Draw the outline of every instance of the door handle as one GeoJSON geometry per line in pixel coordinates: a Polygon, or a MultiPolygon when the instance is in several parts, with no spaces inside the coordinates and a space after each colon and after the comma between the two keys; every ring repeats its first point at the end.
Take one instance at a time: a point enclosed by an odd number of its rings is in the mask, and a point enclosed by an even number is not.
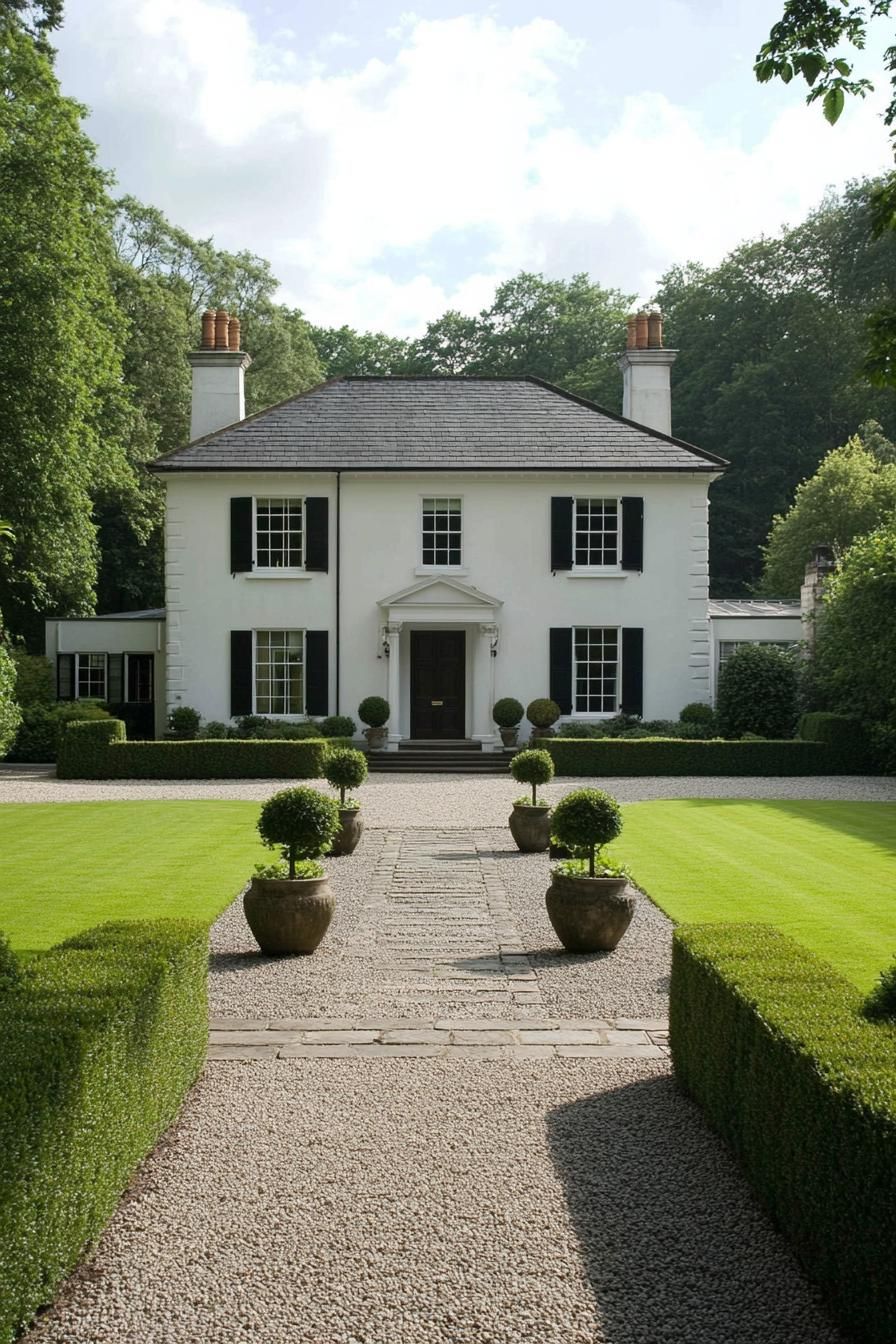
{"type": "Polygon", "coordinates": [[[444,705],[444,701],[440,699],[439,700],[433,699],[431,702],[431,707],[441,707],[444,705]]]}

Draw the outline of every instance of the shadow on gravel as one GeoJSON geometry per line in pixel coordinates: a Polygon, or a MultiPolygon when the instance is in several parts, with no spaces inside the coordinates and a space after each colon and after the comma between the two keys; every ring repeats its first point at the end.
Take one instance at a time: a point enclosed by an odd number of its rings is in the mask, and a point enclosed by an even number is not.
{"type": "Polygon", "coordinates": [[[597,1094],[547,1113],[548,1136],[553,1162],[562,1181],[583,1264],[608,1344],[832,1344],[842,1344],[842,1337],[826,1318],[819,1298],[760,1209],[730,1156],[669,1077],[661,1076],[597,1094]]]}

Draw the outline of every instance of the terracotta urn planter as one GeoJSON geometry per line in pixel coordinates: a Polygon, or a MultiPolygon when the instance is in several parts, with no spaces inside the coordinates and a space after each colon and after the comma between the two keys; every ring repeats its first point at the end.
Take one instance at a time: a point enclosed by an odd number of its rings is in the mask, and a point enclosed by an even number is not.
{"type": "Polygon", "coordinates": [[[511,727],[500,727],[499,730],[503,746],[507,748],[511,748],[517,745],[519,729],[518,725],[511,727]]]}
{"type": "Polygon", "coordinates": [[[536,805],[515,803],[509,819],[509,829],[519,849],[525,852],[542,852],[548,849],[550,843],[551,825],[551,807],[547,805],[536,805]]]}
{"type": "Polygon", "coordinates": [[[360,814],[360,807],[339,807],[341,829],[334,838],[329,854],[333,856],[340,856],[349,855],[357,848],[364,830],[364,821],[360,814]]]}
{"type": "Polygon", "coordinates": [[[567,952],[590,953],[613,950],[626,932],[634,916],[636,905],[635,895],[627,893],[627,878],[621,877],[564,876],[555,873],[546,894],[547,914],[556,933],[567,952]]]}
{"type": "Polygon", "coordinates": [[[335,910],[335,899],[326,876],[308,879],[253,878],[243,898],[244,911],[247,922],[263,953],[270,955],[296,954],[301,955],[313,953],[327,932],[335,910]]]}
{"type": "Polygon", "coordinates": [[[367,741],[369,750],[382,750],[385,744],[387,735],[387,726],[381,726],[379,727],[368,727],[363,730],[363,734],[367,741]]]}

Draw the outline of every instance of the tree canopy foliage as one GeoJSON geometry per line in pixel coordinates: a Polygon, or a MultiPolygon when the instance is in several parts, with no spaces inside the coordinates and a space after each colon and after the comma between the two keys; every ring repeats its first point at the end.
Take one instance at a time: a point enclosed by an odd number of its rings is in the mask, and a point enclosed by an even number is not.
{"type": "Polygon", "coordinates": [[[792,507],[784,514],[775,515],[765,552],[765,564],[761,588],[768,595],[798,596],[806,565],[816,545],[832,545],[837,556],[842,555],[854,540],[896,516],[896,446],[884,437],[877,425],[870,421],[843,446],[827,454],[815,474],[798,486],[792,507]]]}

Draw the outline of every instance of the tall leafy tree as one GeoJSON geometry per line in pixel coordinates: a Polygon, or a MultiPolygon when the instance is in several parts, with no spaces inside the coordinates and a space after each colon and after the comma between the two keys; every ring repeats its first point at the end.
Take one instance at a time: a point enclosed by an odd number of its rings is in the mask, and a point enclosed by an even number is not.
{"type": "Polygon", "coordinates": [[[879,432],[879,427],[872,423],[865,426],[843,446],[832,451],[825,457],[815,474],[797,488],[793,505],[786,513],[775,517],[764,554],[765,564],[761,586],[765,593],[783,596],[798,595],[806,564],[815,545],[830,544],[838,555],[846,551],[856,538],[874,529],[888,518],[896,518],[896,448],[879,432]]]}
{"type": "Polygon", "coordinates": [[[406,341],[380,332],[360,333],[346,325],[337,328],[311,326],[310,335],[326,378],[345,376],[380,376],[400,373],[426,371],[409,361],[409,349],[406,341]]]}
{"type": "Polygon", "coordinates": [[[0,513],[12,523],[15,535],[11,559],[0,573],[0,603],[11,631],[37,637],[44,613],[74,614],[91,612],[97,571],[96,530],[91,511],[94,492],[124,479],[129,471],[120,440],[108,433],[111,411],[124,397],[119,344],[124,330],[109,278],[113,261],[106,179],[95,163],[93,147],[81,129],[82,107],[62,96],[47,57],[19,25],[5,21],[0,29],[0,341],[4,354],[0,367],[0,513]]]}
{"type": "MultiPolygon", "coordinates": [[[[796,76],[808,85],[807,103],[820,102],[825,118],[834,126],[843,112],[847,96],[865,97],[874,87],[869,79],[856,76],[848,48],[863,49],[875,21],[889,18],[892,8],[891,0],[872,0],[867,4],[852,4],[845,0],[786,0],[782,16],[755,58],[754,71],[760,83],[778,78],[788,85],[796,76]]],[[[867,317],[867,351],[863,369],[876,384],[896,386],[896,299],[889,295],[867,317]]],[[[896,232],[896,172],[876,185],[871,201],[873,230],[877,236],[896,232]]],[[[884,70],[890,85],[890,98],[883,115],[896,156],[896,41],[884,50],[884,70]]]]}
{"type": "Polygon", "coordinates": [[[657,299],[667,316],[667,341],[681,350],[673,372],[673,429],[676,434],[730,460],[733,466],[713,488],[710,562],[713,590],[729,594],[748,592],[759,577],[762,550],[772,518],[788,508],[798,483],[811,475],[827,452],[846,442],[860,424],[873,416],[891,438],[896,432],[896,397],[890,389],[871,390],[861,373],[865,314],[878,296],[896,282],[896,236],[873,237],[870,216],[871,183],[850,186],[842,198],[830,198],[802,224],[777,236],[741,245],[713,269],[693,265],[673,268],[661,281],[657,299]]]}

